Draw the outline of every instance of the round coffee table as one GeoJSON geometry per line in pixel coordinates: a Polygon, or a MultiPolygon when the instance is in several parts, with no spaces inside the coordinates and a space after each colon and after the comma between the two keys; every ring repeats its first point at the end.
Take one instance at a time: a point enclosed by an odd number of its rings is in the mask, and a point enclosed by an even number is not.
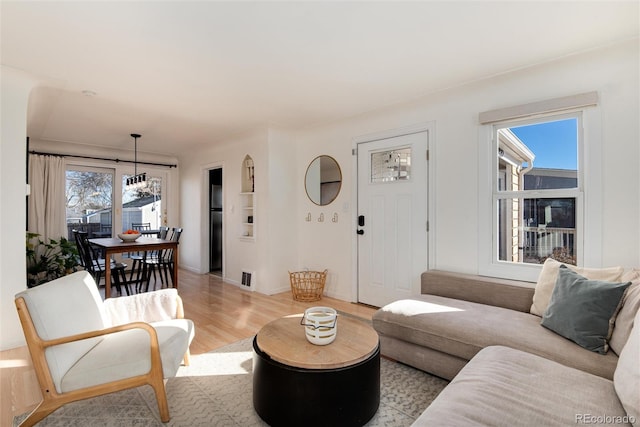
{"type": "Polygon", "coordinates": [[[302,314],[280,318],[264,326],[254,338],[253,379],[253,401],[255,410],[265,422],[272,426],[318,426],[339,425],[360,426],[366,424],[378,410],[380,396],[380,364],[379,339],[375,330],[364,322],[339,314],[337,324],[337,336],[333,343],[323,346],[314,345],[306,340],[304,327],[300,325],[302,314]]]}

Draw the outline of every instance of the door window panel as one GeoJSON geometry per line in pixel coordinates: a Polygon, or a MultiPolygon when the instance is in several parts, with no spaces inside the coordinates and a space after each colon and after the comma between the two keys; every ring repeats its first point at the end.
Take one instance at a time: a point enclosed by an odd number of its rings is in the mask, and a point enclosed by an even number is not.
{"type": "Polygon", "coordinates": [[[122,220],[121,229],[125,231],[132,228],[132,224],[149,223],[151,230],[158,230],[163,223],[163,205],[162,201],[163,191],[163,178],[156,176],[147,176],[147,180],[144,186],[133,190],[126,188],[126,180],[132,175],[122,175],[122,220]]]}
{"type": "Polygon", "coordinates": [[[409,180],[411,177],[411,147],[396,149],[388,151],[377,152],[371,154],[371,183],[377,183],[390,182],[404,180],[409,180]]]}

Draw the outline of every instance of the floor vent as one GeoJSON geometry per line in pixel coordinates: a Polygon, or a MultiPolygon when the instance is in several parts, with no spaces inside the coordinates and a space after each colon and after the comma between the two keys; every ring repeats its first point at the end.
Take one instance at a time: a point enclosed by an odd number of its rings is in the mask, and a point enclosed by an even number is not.
{"type": "Polygon", "coordinates": [[[254,272],[244,271],[243,269],[242,274],[242,278],[241,283],[242,285],[247,287],[251,287],[252,283],[253,276],[254,272]]]}

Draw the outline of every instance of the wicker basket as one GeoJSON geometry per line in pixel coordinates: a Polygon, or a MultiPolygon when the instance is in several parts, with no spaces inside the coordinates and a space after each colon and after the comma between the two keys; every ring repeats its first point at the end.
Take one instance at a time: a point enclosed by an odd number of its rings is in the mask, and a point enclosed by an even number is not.
{"type": "Polygon", "coordinates": [[[299,301],[316,301],[321,299],[326,281],[327,269],[322,272],[316,271],[307,271],[289,272],[292,295],[294,300],[299,301]]]}

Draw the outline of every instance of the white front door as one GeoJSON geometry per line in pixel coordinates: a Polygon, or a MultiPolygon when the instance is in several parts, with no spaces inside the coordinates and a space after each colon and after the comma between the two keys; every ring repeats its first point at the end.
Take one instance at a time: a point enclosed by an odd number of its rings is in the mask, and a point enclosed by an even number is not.
{"type": "Polygon", "coordinates": [[[358,173],[358,302],[380,307],[392,301],[420,293],[420,274],[427,269],[427,161],[428,130],[415,133],[361,143],[357,144],[358,173]]]}

